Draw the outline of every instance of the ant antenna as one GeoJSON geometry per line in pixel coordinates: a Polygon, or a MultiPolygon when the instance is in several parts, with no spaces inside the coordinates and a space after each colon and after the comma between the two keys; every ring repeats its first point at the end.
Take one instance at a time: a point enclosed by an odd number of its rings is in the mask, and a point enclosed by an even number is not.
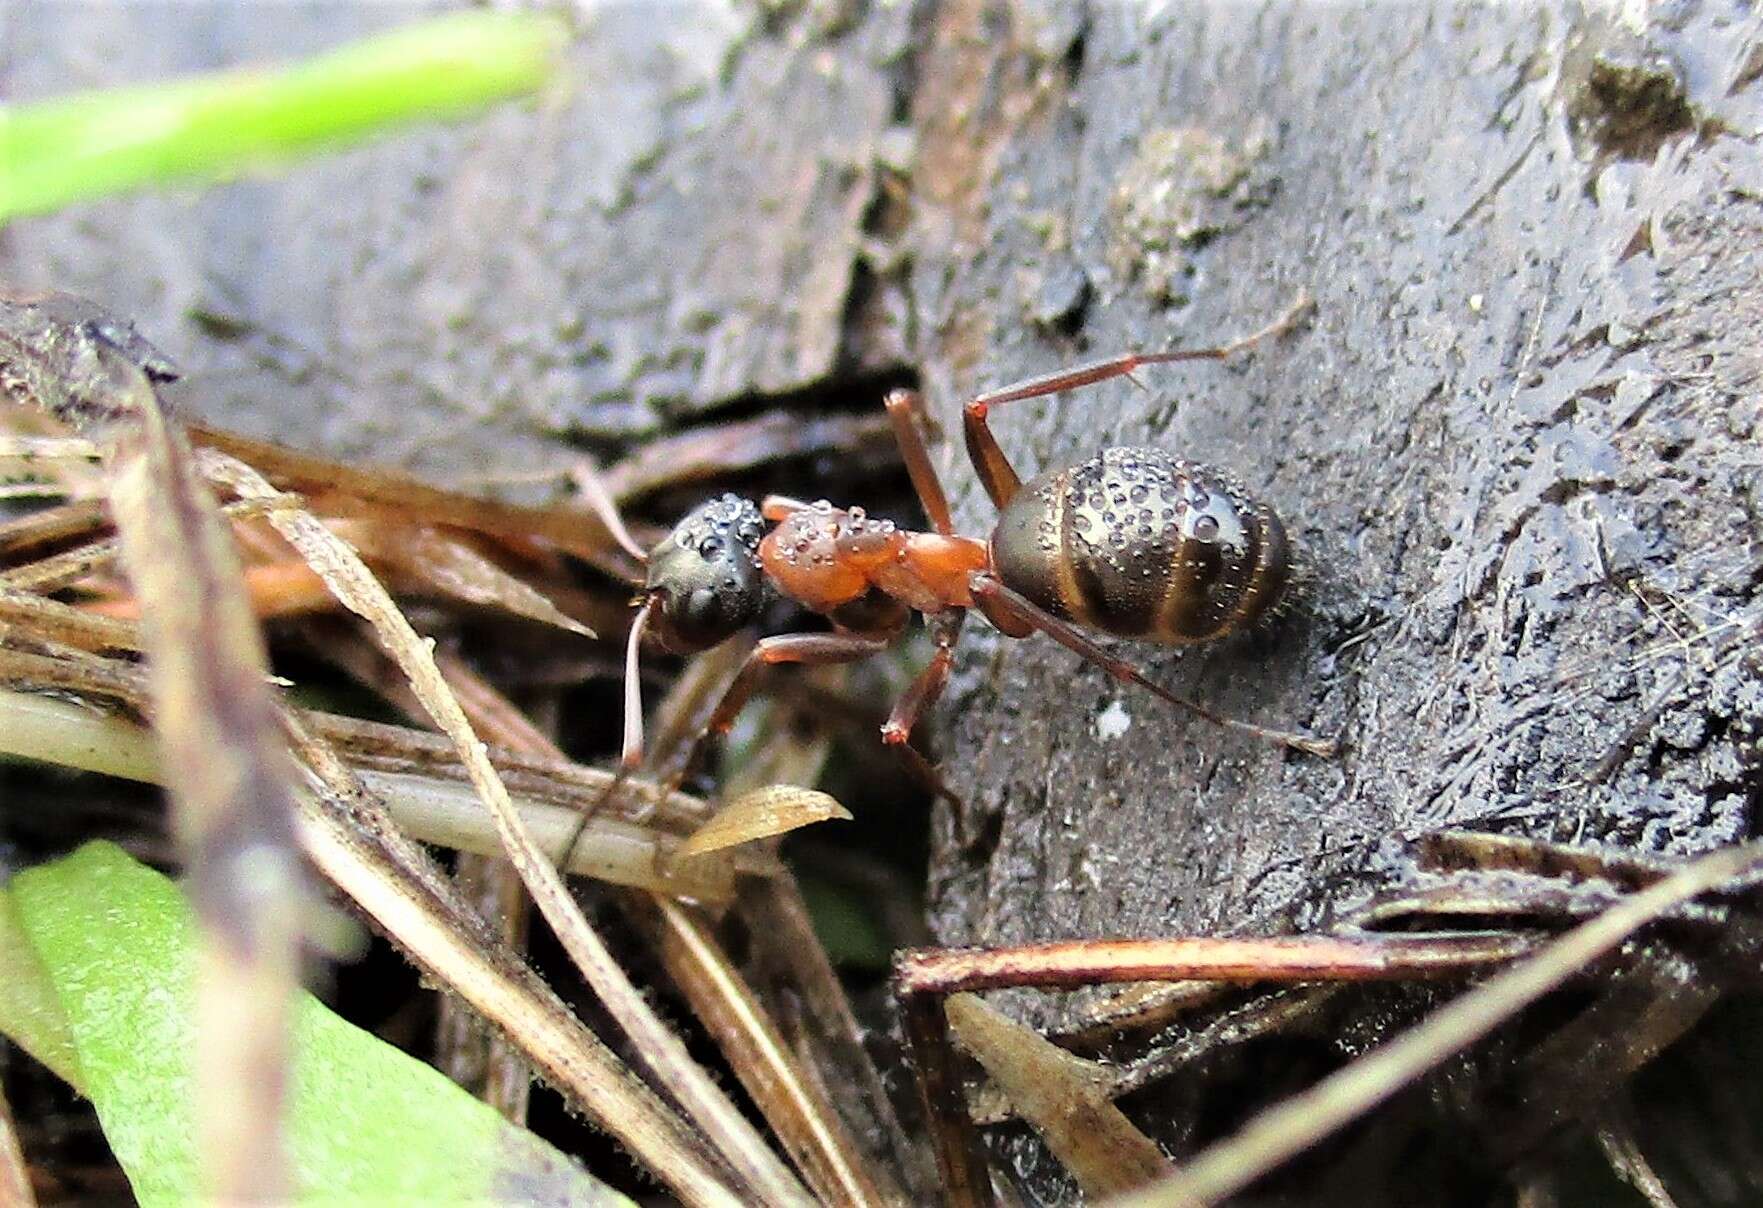
{"type": "Polygon", "coordinates": [[[567,875],[575,851],[589,823],[621,790],[625,782],[641,763],[643,752],[643,721],[639,664],[641,642],[653,605],[651,600],[645,599],[632,621],[626,652],[624,696],[624,728],[620,761],[612,780],[592,805],[582,811],[556,863],[559,871],[567,875]]]}
{"type": "Polygon", "coordinates": [[[620,765],[622,773],[633,770],[642,762],[643,724],[639,661],[641,639],[651,612],[652,601],[646,599],[633,620],[628,640],[625,665],[624,726],[620,765]]]}
{"type": "Polygon", "coordinates": [[[570,477],[577,490],[592,512],[616,542],[641,565],[647,563],[647,555],[636,543],[624,525],[617,506],[597,466],[585,456],[570,468],[570,477]]]}

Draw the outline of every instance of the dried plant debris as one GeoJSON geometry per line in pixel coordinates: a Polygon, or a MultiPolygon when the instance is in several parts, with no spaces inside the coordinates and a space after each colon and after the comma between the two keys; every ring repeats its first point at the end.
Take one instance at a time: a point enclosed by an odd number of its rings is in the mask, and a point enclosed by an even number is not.
{"type": "Polygon", "coordinates": [[[832,819],[850,820],[851,815],[834,798],[822,792],[776,783],[750,791],[731,801],[688,838],[678,853],[681,859],[690,859],[736,846],[778,836],[801,827],[832,819]]]}
{"type": "Polygon", "coordinates": [[[30,1208],[37,1203],[10,1111],[3,1095],[0,1095],[0,1202],[30,1208]]]}
{"type": "MultiPolygon", "coordinates": [[[[0,747],[13,754],[169,785],[209,955],[203,962],[205,995],[220,998],[203,1023],[206,1184],[222,1199],[274,1196],[285,1190],[278,1122],[282,1039],[301,921],[313,916],[298,877],[299,853],[433,978],[501,1032],[518,1058],[500,1057],[503,1081],[523,1084],[528,1064],[686,1203],[808,1203],[808,1191],[662,1021],[590,926],[553,864],[570,847],[570,870],[625,885],[690,943],[669,958],[749,1085],[793,1086],[783,1097],[759,1096],[818,1191],[844,1187],[850,1202],[874,1202],[888,1182],[852,1142],[824,1092],[833,1072],[807,1070],[716,946],[707,922],[690,923],[675,902],[732,903],[739,877],[780,875],[772,843],[739,843],[681,861],[683,843],[712,816],[702,801],[640,781],[622,781],[568,761],[491,686],[443,659],[412,629],[363,556],[401,588],[591,638],[600,616],[623,626],[622,585],[602,603],[569,589],[558,554],[583,559],[623,584],[631,543],[602,488],[584,509],[515,507],[446,492],[392,473],[358,470],[179,423],[158,395],[177,369],[127,324],[78,298],[5,296],[0,303],[0,387],[35,414],[75,426],[78,438],[21,427],[5,451],[50,487],[62,478],[102,493],[102,508],[78,500],[8,524],[0,602],[0,747]],[[257,618],[338,605],[360,616],[444,737],[292,709],[269,675],[257,618]],[[493,932],[407,836],[508,860],[625,1036],[634,1069],[597,1039],[529,969],[506,931],[493,932]],[[514,749],[491,752],[477,727],[514,749]],[[557,597],[532,579],[564,585],[557,597]]],[[[830,798],[795,790],[805,809],[757,828],[743,806],[752,839],[844,812],[830,798]]]]}
{"type": "Polygon", "coordinates": [[[1116,1108],[1096,1064],[1075,1057],[1030,1030],[1012,1022],[971,993],[952,996],[944,1005],[956,1040],[978,1059],[1025,1119],[1029,1119],[1089,1197],[1124,1194],[1175,1174],[1174,1164],[1116,1108]]]}
{"type": "Polygon", "coordinates": [[[294,833],[291,763],[279,738],[263,643],[240,582],[239,566],[215,504],[196,473],[189,445],[160,403],[157,386],[178,376],[170,361],[129,327],[75,298],[0,298],[0,384],[15,401],[38,406],[83,430],[99,444],[107,472],[108,501],[127,571],[148,612],[145,633],[158,738],[191,892],[202,928],[199,991],[204,1034],[196,1083],[207,1189],[220,1200],[275,1198],[285,1192],[281,1121],[285,1035],[293,990],[302,890],[294,833]]]}
{"type": "Polygon", "coordinates": [[[962,1203],[990,1203],[989,1162],[970,1131],[968,1104],[992,1122],[1018,1115],[1033,1125],[1083,1188],[1129,1172],[1126,1160],[1098,1161],[1089,1146],[1135,1148],[1135,1134],[1097,1110],[1156,1079],[1200,1069],[1203,1058],[1285,1028],[1339,1030],[1346,1015],[1327,1016],[1330,982],[1472,976],[1479,969],[1511,966],[1403,1031],[1392,1019],[1377,1031],[1394,1036],[1135,1193],[1133,1204],[1207,1204],[1226,1202],[1486,1037],[1546,995],[1572,981],[1580,1004],[1540,1040],[1510,1050],[1511,1068],[1488,1088],[1486,1150],[1494,1163],[1516,1171],[1564,1129],[1578,1125],[1598,1139],[1616,1176],[1657,1192],[1659,1174],[1602,1113],[1629,1081],[1689,1034],[1726,995],[1752,990],[1763,937],[1755,887],[1763,868],[1763,844],[1726,848],[1691,861],[1669,861],[1497,836],[1445,833],[1417,845],[1418,887],[1368,905],[1332,937],[1092,942],[906,955],[897,969],[901,1004],[953,1198],[962,1203]],[[963,992],[1023,984],[1065,989],[1105,981],[1161,981],[1106,1003],[1092,1029],[1057,1037],[1061,1050],[1005,1021],[963,992]],[[950,1028],[993,1079],[968,1098],[948,1040],[950,1028]],[[1153,1037],[1151,1055],[1119,1063],[1119,1046],[1133,1035],[1153,1037]],[[1043,1088],[1063,1077],[1072,1089],[1047,1101],[1043,1088]],[[1289,981],[1303,983],[1292,991],[1252,989],[1289,981]],[[1091,1121],[1074,1140],[1072,1119],[1091,1121]],[[1656,938],[1633,940],[1648,925],[1656,938]]]}
{"type": "Polygon", "coordinates": [[[742,1083],[821,1202],[833,1204],[864,1204],[901,1201],[902,1195],[881,1170],[869,1162],[838,1113],[824,1084],[789,1046],[775,1022],[727,956],[704,919],[680,904],[656,897],[652,926],[658,934],[665,963],[696,1013],[724,1051],[742,1083]]]}

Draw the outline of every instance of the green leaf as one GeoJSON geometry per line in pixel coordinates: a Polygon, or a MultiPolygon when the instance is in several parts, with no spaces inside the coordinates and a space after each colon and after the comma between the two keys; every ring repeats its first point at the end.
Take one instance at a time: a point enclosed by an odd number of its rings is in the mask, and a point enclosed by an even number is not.
{"type": "Polygon", "coordinates": [[[278,71],[245,70],[158,85],[81,94],[23,106],[0,106],[0,221],[169,180],[230,176],[409,122],[453,117],[537,88],[549,77],[569,37],[560,20],[538,15],[483,11],[455,15],[394,30],[278,71]]]}
{"type": "MultiPolygon", "coordinates": [[[[200,1040],[194,1022],[195,931],[191,909],[177,885],[110,844],[94,842],[60,861],[21,873],[0,894],[0,1029],[74,1083],[95,1105],[109,1141],[142,1204],[191,1202],[199,1193],[193,1122],[191,1053],[200,1040]]],[[[299,1202],[415,1203],[504,1202],[627,1203],[545,1142],[511,1123],[426,1065],[345,1021],[304,992],[294,1008],[288,1129],[291,1162],[299,1202]]]]}
{"type": "Polygon", "coordinates": [[[876,912],[872,893],[853,885],[825,879],[799,868],[797,879],[815,931],[833,963],[841,968],[883,973],[891,967],[894,947],[883,922],[876,912]]]}

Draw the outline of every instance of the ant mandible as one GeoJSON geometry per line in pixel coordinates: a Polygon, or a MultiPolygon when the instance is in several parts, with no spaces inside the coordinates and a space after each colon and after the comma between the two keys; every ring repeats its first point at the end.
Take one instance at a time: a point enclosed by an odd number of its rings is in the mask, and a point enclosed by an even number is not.
{"type": "Polygon", "coordinates": [[[909,476],[934,532],[914,532],[850,508],[770,496],[761,505],[727,494],[694,509],[646,556],[647,574],[627,647],[623,772],[634,770],[642,756],[642,715],[636,660],[646,631],[673,653],[695,653],[716,646],[755,622],[771,590],[829,618],[834,632],[777,635],[758,642],[699,737],[727,731],[768,665],[850,663],[883,651],[903,634],[911,611],[926,613],[936,652],[895,705],[880,735],[929,789],[958,803],[938,773],[908,742],[910,731],[946,686],[965,613],[974,608],[1010,638],[1043,632],[1121,680],[1212,721],[1316,756],[1333,755],[1335,741],[1228,718],[1169,692],[1099,646],[1083,629],[1167,645],[1204,642],[1247,628],[1276,608],[1290,581],[1289,549],[1283,525],[1271,508],[1252,499],[1233,476],[1152,447],[1116,447],[1022,483],[988,426],[993,407],[1130,375],[1143,365],[1222,359],[1291,328],[1309,304],[1303,297],[1280,321],[1225,346],[1156,353],[1130,353],[979,394],[964,406],[964,434],[970,461],[1000,514],[989,540],[959,535],[918,424],[919,394],[902,388],[887,395],[886,406],[909,476]]]}

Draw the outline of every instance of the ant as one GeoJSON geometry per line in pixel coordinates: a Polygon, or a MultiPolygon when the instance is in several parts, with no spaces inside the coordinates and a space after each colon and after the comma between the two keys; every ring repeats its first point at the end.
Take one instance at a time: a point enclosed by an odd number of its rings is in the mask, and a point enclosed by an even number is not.
{"type": "Polygon", "coordinates": [[[912,611],[926,614],[936,648],[931,660],[900,697],[881,731],[882,739],[930,790],[960,805],[935,768],[908,743],[912,728],[945,688],[963,619],[974,608],[1010,638],[1043,632],[1112,675],[1209,720],[1316,756],[1332,756],[1336,741],[1229,718],[1167,691],[1098,645],[1084,630],[1166,645],[1206,642],[1250,627],[1278,607],[1292,578],[1288,540],[1278,516],[1224,472],[1147,447],[1113,447],[1023,483],[991,432],[988,417],[997,406],[1131,375],[1140,366],[1225,358],[1290,329],[1310,304],[1306,296],[1276,323],[1224,346],[1154,353],[1129,353],[978,394],[964,406],[964,433],[969,459],[1000,515],[989,540],[959,534],[917,421],[923,400],[912,390],[891,391],[885,403],[910,479],[934,532],[910,531],[851,508],[770,496],[759,506],[730,494],[699,505],[650,551],[627,648],[622,776],[642,760],[642,715],[637,662],[646,632],[671,653],[696,653],[718,645],[756,621],[772,591],[830,619],[834,632],[777,635],[760,641],[727,690],[698,739],[728,730],[768,665],[849,663],[882,652],[903,634],[912,611]]]}

